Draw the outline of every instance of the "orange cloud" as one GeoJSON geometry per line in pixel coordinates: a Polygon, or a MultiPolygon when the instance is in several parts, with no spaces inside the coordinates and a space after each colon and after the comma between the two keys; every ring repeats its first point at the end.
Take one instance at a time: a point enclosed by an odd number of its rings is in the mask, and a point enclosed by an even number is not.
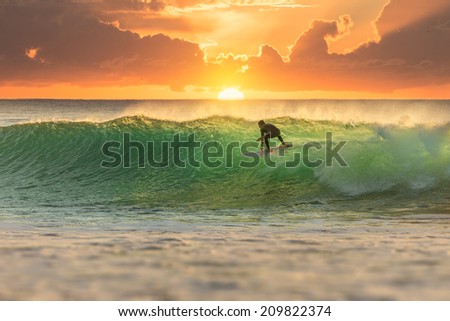
{"type": "Polygon", "coordinates": [[[449,5],[448,0],[418,1],[411,1],[409,2],[392,0],[389,1],[381,12],[375,24],[380,37],[384,37],[390,33],[399,31],[403,28],[412,25],[436,15],[439,11],[448,9],[449,5]]]}
{"type": "MultiPolygon", "coordinates": [[[[85,2],[58,0],[17,2],[0,0],[0,84],[32,85],[61,84],[68,83],[86,86],[125,86],[158,85],[167,86],[180,91],[186,86],[220,87],[240,85],[245,89],[272,91],[289,91],[310,90],[385,92],[434,86],[445,89],[450,82],[450,5],[447,0],[437,0],[425,8],[421,0],[392,0],[383,9],[375,23],[381,39],[364,43],[349,53],[339,54],[331,52],[330,43],[351,34],[354,23],[350,15],[344,14],[336,20],[315,19],[308,29],[303,32],[291,47],[288,55],[282,56],[277,48],[268,44],[262,45],[257,55],[239,55],[238,51],[205,60],[205,53],[197,43],[160,34],[143,37],[134,32],[122,30],[123,25],[105,19],[114,18],[113,14],[119,12],[146,12],[151,16],[170,5],[191,7],[204,2],[194,1],[182,1],[171,4],[155,1],[147,2],[128,0],[85,2]]],[[[257,1],[250,5],[261,3],[257,1]]]]}
{"type": "MultiPolygon", "coordinates": [[[[329,53],[327,39],[339,37],[348,32],[351,22],[348,16],[343,16],[337,21],[329,21],[317,20],[312,23],[311,28],[302,34],[291,49],[288,62],[281,63],[281,59],[273,48],[265,48],[260,55],[249,60],[249,68],[243,81],[250,88],[280,90],[280,82],[286,90],[363,90],[380,92],[412,87],[439,85],[450,83],[450,29],[445,27],[449,23],[450,5],[436,7],[432,14],[428,10],[420,20],[415,10],[411,12],[410,23],[394,32],[385,33],[379,43],[367,42],[348,54],[337,54],[329,53]],[[263,75],[271,75],[269,79],[264,79],[263,75]]],[[[392,24],[385,16],[394,17],[390,10],[397,11],[399,7],[404,8],[404,21],[408,20],[408,8],[420,4],[422,0],[392,0],[390,5],[386,6],[377,23],[377,29],[388,30],[392,24]]]]}

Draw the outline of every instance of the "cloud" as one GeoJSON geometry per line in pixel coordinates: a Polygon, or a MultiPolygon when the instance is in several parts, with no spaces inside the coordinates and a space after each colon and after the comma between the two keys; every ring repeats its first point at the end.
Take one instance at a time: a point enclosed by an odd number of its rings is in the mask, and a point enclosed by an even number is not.
{"type": "Polygon", "coordinates": [[[350,16],[345,15],[340,17],[338,21],[331,21],[317,20],[312,23],[310,29],[302,34],[291,49],[290,60],[294,65],[300,57],[300,59],[311,58],[315,59],[321,56],[328,56],[328,44],[327,40],[334,40],[347,34],[350,30],[352,23],[350,16]]]}
{"type": "Polygon", "coordinates": [[[196,0],[167,0],[168,5],[181,11],[201,11],[215,9],[220,9],[238,7],[245,7],[268,8],[304,8],[315,7],[316,5],[305,4],[300,1],[290,0],[230,0],[224,1],[218,0],[214,1],[196,0]]]}
{"type": "Polygon", "coordinates": [[[164,2],[157,0],[144,1],[140,0],[103,0],[95,3],[102,11],[107,10],[135,11],[146,11],[144,10],[158,11],[164,9],[165,5],[164,2]]]}
{"type": "Polygon", "coordinates": [[[173,39],[161,34],[141,38],[137,33],[120,30],[113,25],[104,23],[96,17],[81,3],[66,1],[1,1],[0,6],[0,66],[0,82],[19,83],[40,83],[71,82],[81,84],[155,84],[168,84],[176,88],[180,88],[192,81],[199,70],[204,66],[203,53],[198,44],[179,39],[173,39]]]}
{"type": "Polygon", "coordinates": [[[257,56],[250,59],[248,71],[243,77],[246,86],[261,89],[279,89],[280,83],[284,83],[286,90],[363,90],[380,92],[412,87],[438,85],[450,83],[450,31],[447,27],[450,15],[450,3],[439,0],[425,10],[423,15],[419,15],[420,8],[424,6],[422,0],[392,0],[383,10],[375,25],[380,32],[381,38],[378,42],[371,42],[362,44],[352,52],[345,54],[334,54],[329,52],[328,41],[341,37],[349,32],[352,25],[350,16],[342,16],[336,21],[315,20],[310,28],[301,35],[293,46],[286,62],[280,63],[281,56],[277,58],[274,49],[266,49],[257,56]],[[400,24],[395,13],[403,12],[400,24]],[[269,80],[262,77],[271,74],[269,80]],[[407,10],[411,7],[416,8],[416,4],[419,9],[407,10]],[[397,22],[396,28],[391,28],[397,22]]]}
{"type": "MultiPolygon", "coordinates": [[[[168,24],[183,29],[189,26],[167,21],[159,14],[170,6],[192,7],[206,2],[190,0],[173,2],[120,0],[103,1],[59,0],[27,0],[18,1],[0,0],[0,84],[34,85],[60,83],[70,83],[89,86],[168,85],[178,90],[187,85],[214,87],[240,85],[244,88],[276,91],[317,90],[342,90],[384,92],[414,87],[445,86],[450,83],[450,5],[447,0],[437,0],[425,5],[422,0],[391,0],[383,9],[374,23],[380,37],[375,41],[363,43],[352,51],[344,54],[332,53],[329,49],[332,42],[351,34],[354,23],[349,15],[343,14],[335,20],[313,20],[308,29],[301,34],[291,47],[288,55],[282,56],[277,48],[268,44],[262,45],[258,54],[253,56],[233,54],[211,57],[205,62],[204,52],[198,43],[159,34],[143,37],[134,32],[123,30],[123,24],[114,22],[120,13],[126,12],[129,18],[144,11],[148,18],[148,23],[168,24]]],[[[281,2],[267,1],[266,5],[297,5],[297,2],[281,2]]],[[[263,4],[263,1],[250,1],[247,5],[263,4]]]]}
{"type": "Polygon", "coordinates": [[[386,5],[375,22],[376,28],[381,37],[385,36],[392,32],[397,32],[406,26],[410,26],[435,15],[440,11],[448,9],[450,5],[448,0],[418,1],[407,1],[391,0],[386,5]]]}
{"type": "Polygon", "coordinates": [[[131,30],[141,34],[141,35],[164,32],[167,33],[171,33],[176,32],[193,37],[194,34],[199,33],[210,32],[215,26],[214,20],[208,17],[201,20],[195,20],[184,15],[180,16],[172,15],[164,15],[153,12],[129,12],[125,13],[121,12],[104,12],[96,14],[102,21],[116,24],[116,26],[123,30],[131,30]]]}

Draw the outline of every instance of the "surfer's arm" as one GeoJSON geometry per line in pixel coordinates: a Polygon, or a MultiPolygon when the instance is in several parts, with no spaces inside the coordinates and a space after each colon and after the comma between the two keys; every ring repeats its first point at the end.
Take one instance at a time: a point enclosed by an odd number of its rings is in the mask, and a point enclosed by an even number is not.
{"type": "Polygon", "coordinates": [[[263,148],[265,135],[268,134],[263,132],[265,131],[261,130],[261,135],[257,140],[257,141],[261,141],[261,148],[263,148]]]}
{"type": "Polygon", "coordinates": [[[265,136],[263,135],[257,140],[260,141],[261,141],[261,150],[263,148],[265,140],[265,136]]]}

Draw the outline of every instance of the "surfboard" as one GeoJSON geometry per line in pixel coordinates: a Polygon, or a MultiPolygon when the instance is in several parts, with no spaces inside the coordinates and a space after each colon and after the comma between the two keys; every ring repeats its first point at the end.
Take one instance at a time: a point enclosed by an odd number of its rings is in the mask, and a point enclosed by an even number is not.
{"type": "MultiPolygon", "coordinates": [[[[270,154],[280,156],[284,155],[284,150],[289,149],[287,148],[291,148],[294,146],[291,144],[288,144],[284,145],[279,145],[281,146],[271,148],[271,150],[270,154]]],[[[250,152],[244,153],[241,155],[248,157],[257,158],[269,155],[269,153],[267,149],[266,149],[255,152],[250,152]]]]}

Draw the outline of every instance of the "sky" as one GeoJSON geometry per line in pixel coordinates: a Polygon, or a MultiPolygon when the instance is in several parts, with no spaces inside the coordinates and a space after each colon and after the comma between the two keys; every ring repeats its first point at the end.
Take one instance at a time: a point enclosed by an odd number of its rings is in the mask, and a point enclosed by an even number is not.
{"type": "Polygon", "coordinates": [[[175,99],[216,98],[219,92],[228,87],[239,89],[247,98],[258,99],[331,98],[405,98],[450,99],[450,0],[263,0],[220,1],[210,0],[0,0],[0,98],[40,98],[175,99]]]}

